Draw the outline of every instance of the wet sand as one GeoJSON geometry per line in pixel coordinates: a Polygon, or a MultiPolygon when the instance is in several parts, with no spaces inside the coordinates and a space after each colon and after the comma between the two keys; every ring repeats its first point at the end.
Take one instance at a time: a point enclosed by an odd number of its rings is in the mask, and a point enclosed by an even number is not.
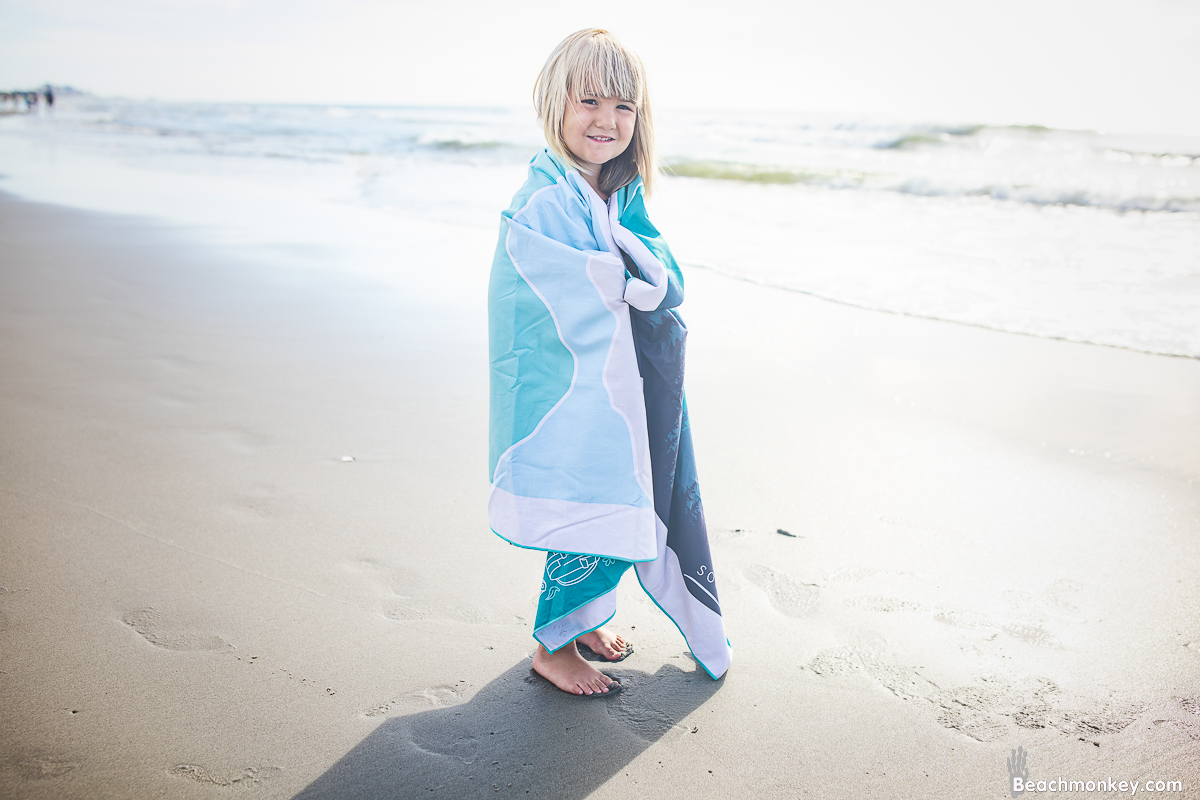
{"type": "Polygon", "coordinates": [[[1200,361],[1025,337],[839,306],[695,269],[688,271],[689,402],[721,596],[736,661],[717,684],[689,659],[679,634],[631,580],[622,585],[617,624],[636,644],[635,656],[607,670],[628,688],[612,700],[573,700],[529,676],[530,633],[541,560],[490,535],[486,519],[486,329],[482,287],[467,296],[406,291],[405,283],[294,265],[278,254],[207,244],[195,231],[143,220],[0,199],[0,796],[28,798],[223,797],[673,797],[698,791],[725,797],[1008,797],[1007,756],[1022,746],[1030,779],[1182,780],[1185,798],[1200,790],[1200,361]]]}

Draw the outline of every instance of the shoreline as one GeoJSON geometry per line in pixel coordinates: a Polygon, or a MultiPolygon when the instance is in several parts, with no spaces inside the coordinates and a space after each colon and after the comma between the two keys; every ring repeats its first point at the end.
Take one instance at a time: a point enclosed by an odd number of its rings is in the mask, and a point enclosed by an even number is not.
{"type": "MultiPolygon", "coordinates": [[[[1186,189],[1200,174],[1190,145],[1181,140],[1140,140],[1081,132],[975,129],[927,135],[827,123],[796,126],[753,114],[739,120],[699,112],[674,130],[704,129],[706,135],[662,142],[666,152],[690,153],[708,165],[729,164],[738,169],[694,174],[726,176],[776,163],[798,181],[785,184],[665,176],[651,205],[679,258],[850,303],[1000,329],[1171,354],[1200,355],[1195,252],[1200,251],[1200,215],[1186,189]]],[[[210,224],[232,239],[274,236],[282,246],[328,248],[343,254],[343,269],[363,260],[386,266],[414,237],[385,235],[389,227],[438,220],[450,231],[493,237],[497,209],[506,207],[541,139],[525,113],[444,109],[416,115],[308,107],[260,114],[218,104],[197,117],[185,106],[111,102],[94,97],[70,115],[0,127],[0,166],[8,186],[33,199],[210,224]],[[372,251],[354,244],[386,240],[389,246],[372,251]]]]}
{"type": "MultiPolygon", "coordinates": [[[[4,431],[0,462],[0,693],[9,723],[0,742],[0,794],[30,797],[218,796],[234,785],[264,797],[330,797],[437,788],[446,796],[671,797],[682,787],[763,797],[939,795],[978,796],[1007,792],[1005,759],[1018,745],[1028,751],[1031,778],[1182,779],[1187,794],[1200,785],[1200,628],[1200,517],[1195,482],[1200,476],[1200,363],[857,310],[699,270],[688,273],[689,405],[720,594],[736,656],[728,677],[715,684],[691,662],[675,629],[628,580],[620,586],[617,623],[635,639],[636,655],[611,670],[628,689],[609,701],[579,703],[526,679],[540,559],[496,541],[486,525],[486,324],[481,292],[454,298],[369,274],[290,266],[314,259],[235,244],[197,246],[205,231],[0,197],[0,414],[4,431]]],[[[445,265],[475,279],[472,240],[445,265]]]]}
{"type": "Polygon", "coordinates": [[[1200,356],[1181,353],[1171,353],[1138,348],[1130,345],[1115,344],[1027,331],[1011,330],[993,326],[982,323],[867,305],[823,294],[815,291],[773,283],[751,276],[737,274],[723,268],[697,262],[680,263],[682,267],[706,270],[734,280],[781,291],[799,294],[827,302],[867,311],[966,326],[995,332],[1070,343],[1126,350],[1147,355],[1200,360],[1200,356]]]}

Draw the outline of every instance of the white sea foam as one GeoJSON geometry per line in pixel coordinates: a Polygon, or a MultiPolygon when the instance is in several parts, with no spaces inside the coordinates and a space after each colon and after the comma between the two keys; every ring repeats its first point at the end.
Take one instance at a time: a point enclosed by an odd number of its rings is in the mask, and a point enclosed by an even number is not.
{"type": "MultiPolygon", "coordinates": [[[[1200,358],[1200,140],[1176,136],[1120,135],[1026,127],[891,124],[774,114],[658,111],[658,133],[668,173],[651,211],[682,259],[753,280],[870,307],[1031,334],[1200,358]]],[[[542,146],[539,125],[528,110],[157,103],[68,97],[51,116],[0,119],[0,169],[13,176],[9,189],[35,185],[18,179],[33,168],[13,161],[30,143],[107,160],[130,172],[218,177],[338,205],[490,231],[521,179],[529,156],[542,146]]],[[[103,193],[58,176],[56,186],[78,204],[104,205],[103,193]]],[[[40,199],[55,197],[47,182],[40,199]]]]}

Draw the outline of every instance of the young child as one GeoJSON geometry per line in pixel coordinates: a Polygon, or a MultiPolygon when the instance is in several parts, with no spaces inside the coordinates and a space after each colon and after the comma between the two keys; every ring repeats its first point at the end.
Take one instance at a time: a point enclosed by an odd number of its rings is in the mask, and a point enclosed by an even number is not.
{"type": "Polygon", "coordinates": [[[654,137],[644,69],[639,59],[606,31],[588,28],[568,36],[551,54],[535,83],[535,104],[549,146],[531,160],[527,180],[504,213],[489,285],[491,392],[490,451],[492,482],[488,509],[492,531],[515,545],[548,552],[535,621],[533,669],[563,691],[585,697],[611,696],[621,686],[582,658],[576,642],[611,663],[633,653],[625,639],[603,627],[615,615],[615,587],[632,565],[643,588],[679,628],[698,663],[716,680],[728,669],[732,653],[723,626],[697,483],[682,382],[686,329],[673,309],[683,300],[683,277],[664,240],[647,218],[644,200],[655,177],[654,137]]]}

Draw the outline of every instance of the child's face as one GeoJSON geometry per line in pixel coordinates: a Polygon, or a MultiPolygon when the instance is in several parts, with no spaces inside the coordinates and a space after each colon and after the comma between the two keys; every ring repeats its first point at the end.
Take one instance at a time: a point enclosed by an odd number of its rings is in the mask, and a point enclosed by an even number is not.
{"type": "Polygon", "coordinates": [[[572,154],[598,175],[600,166],[622,154],[630,144],[636,123],[636,106],[631,102],[613,98],[604,98],[585,93],[581,98],[569,104],[564,114],[563,131],[565,141],[572,154]]]}

